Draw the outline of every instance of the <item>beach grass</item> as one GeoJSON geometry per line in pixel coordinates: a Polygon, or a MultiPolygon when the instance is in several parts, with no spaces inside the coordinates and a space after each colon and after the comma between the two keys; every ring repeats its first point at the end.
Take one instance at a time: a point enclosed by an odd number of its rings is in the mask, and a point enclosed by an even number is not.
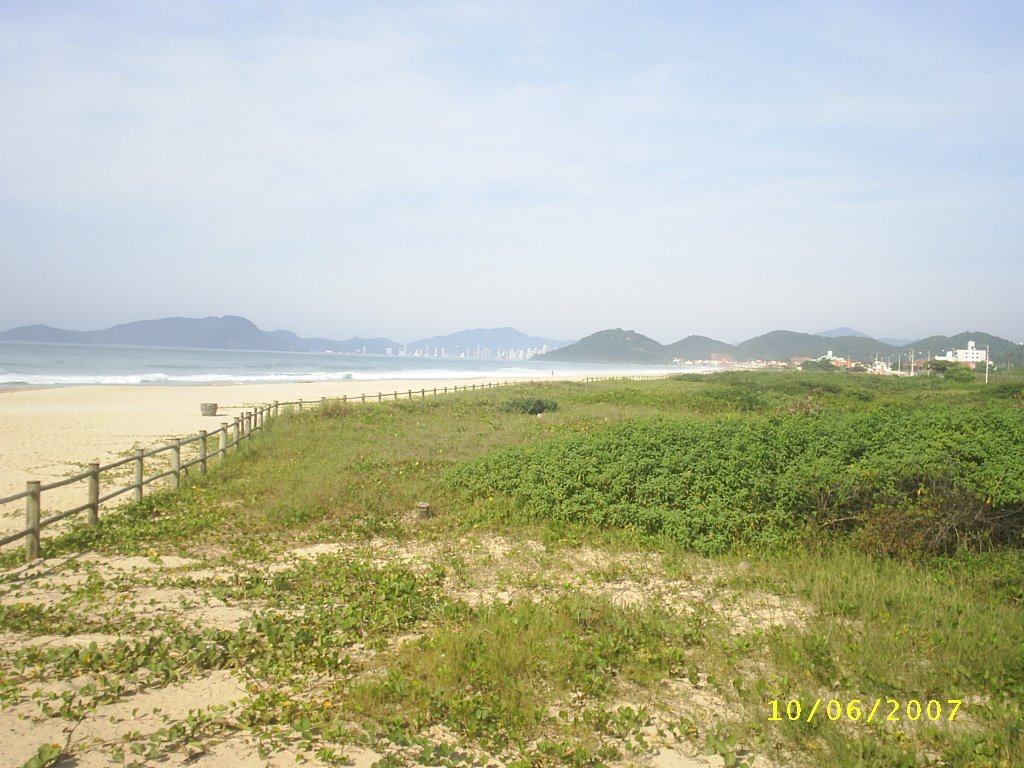
{"type": "Polygon", "coordinates": [[[364,406],[340,403],[281,417],[211,473],[43,542],[51,574],[29,580],[9,556],[1,579],[0,630],[18,640],[0,652],[0,700],[7,711],[37,718],[55,733],[82,732],[110,707],[227,673],[237,684],[233,696],[141,731],[59,741],[64,754],[96,749],[126,764],[173,754],[197,755],[243,739],[265,754],[297,755],[316,764],[375,761],[383,765],[639,765],[691,761],[693,765],[1024,765],[1024,564],[1011,513],[1021,510],[1011,471],[1022,454],[1014,433],[967,453],[964,441],[943,444],[958,464],[930,463],[918,442],[882,461],[875,447],[841,466],[865,474],[863,482],[844,485],[822,465],[799,481],[821,480],[836,496],[815,506],[791,490],[773,433],[815,448],[822,433],[834,441],[885,413],[904,413],[939,434],[964,434],[971,419],[1021,418],[1024,380],[998,376],[990,386],[852,376],[756,373],[640,382],[550,383],[364,406]],[[959,548],[893,547],[881,523],[890,518],[942,527],[961,507],[979,512],[959,548]],[[664,485],[697,465],[708,483],[664,485]],[[758,518],[758,531],[737,527],[736,508],[758,518]],[[947,471],[958,496],[928,483],[947,471]],[[699,450],[679,465],[675,450],[688,440],[699,450]],[[679,519],[702,515],[701,536],[679,519]],[[904,494],[908,466],[919,485],[904,494]],[[421,500],[431,504],[431,517],[416,514],[421,500]],[[79,686],[57,691],[59,680],[79,680],[79,686]]]}

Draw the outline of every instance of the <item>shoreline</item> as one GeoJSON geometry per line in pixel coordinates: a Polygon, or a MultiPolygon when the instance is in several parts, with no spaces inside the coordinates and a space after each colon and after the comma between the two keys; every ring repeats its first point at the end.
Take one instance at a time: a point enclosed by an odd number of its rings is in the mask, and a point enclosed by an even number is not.
{"type": "MultiPolygon", "coordinates": [[[[164,445],[171,439],[196,435],[200,430],[213,431],[254,405],[299,401],[318,403],[321,398],[358,397],[363,394],[376,400],[378,391],[386,395],[437,389],[505,382],[503,377],[483,377],[468,379],[406,379],[266,384],[210,384],[171,386],[103,385],[0,389],[0,497],[23,492],[27,481],[38,480],[46,484],[79,473],[89,462],[110,463],[139,448],[147,449],[164,445]],[[201,416],[200,405],[211,401],[218,404],[217,416],[201,416]]],[[[44,493],[43,511],[57,511],[82,504],[85,498],[84,484],[77,483],[44,493]]],[[[24,528],[24,501],[0,506],[0,535],[24,528]]],[[[523,382],[537,379],[515,379],[523,382]]]]}

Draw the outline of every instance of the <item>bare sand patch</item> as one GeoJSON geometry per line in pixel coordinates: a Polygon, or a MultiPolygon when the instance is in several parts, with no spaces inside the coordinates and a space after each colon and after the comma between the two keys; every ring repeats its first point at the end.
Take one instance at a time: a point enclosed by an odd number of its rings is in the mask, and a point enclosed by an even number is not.
{"type": "Polygon", "coordinates": [[[689,570],[676,577],[667,577],[660,553],[610,552],[586,546],[575,549],[550,551],[538,541],[519,541],[496,535],[478,534],[455,541],[425,541],[403,542],[381,538],[364,541],[326,542],[294,549],[269,568],[273,571],[291,567],[295,561],[346,553],[366,557],[377,566],[401,564],[420,574],[437,564],[450,568],[445,589],[448,596],[474,607],[495,602],[509,604],[522,597],[535,600],[551,599],[572,589],[607,597],[617,607],[640,608],[652,605],[685,614],[705,607],[723,619],[733,636],[778,626],[802,628],[812,609],[801,601],[759,591],[741,592],[724,584],[727,567],[703,560],[703,570],[689,570]]]}
{"type": "MultiPolygon", "coordinates": [[[[0,753],[0,768],[19,768],[33,755],[41,744],[50,743],[58,744],[74,757],[76,766],[113,764],[112,755],[128,741],[141,738],[162,728],[169,722],[184,719],[192,711],[228,706],[246,695],[242,684],[231,672],[219,671],[174,685],[146,690],[117,702],[98,706],[79,722],[42,715],[34,702],[28,701],[0,712],[0,742],[6,746],[0,753]]],[[[69,681],[51,687],[58,694],[63,690],[80,690],[85,681],[80,680],[76,683],[69,681]]]]}
{"type": "MultiPolygon", "coordinates": [[[[257,569],[261,573],[285,570],[320,557],[338,555],[366,560],[379,567],[399,564],[417,573],[445,572],[444,592],[473,606],[524,599],[544,602],[572,592],[604,596],[624,609],[657,606],[681,615],[705,610],[734,635],[781,625],[801,628],[810,611],[798,601],[730,583],[726,566],[703,560],[668,570],[659,553],[608,551],[592,547],[566,549],[479,532],[458,539],[402,541],[388,538],[323,542],[298,547],[268,562],[241,562],[235,567],[211,567],[207,560],[179,557],[71,557],[7,573],[0,583],[0,602],[50,601],[54,605],[87,588],[80,598],[118,618],[172,616],[196,625],[235,630],[252,615],[248,607],[228,604],[211,592],[216,582],[235,579],[257,569]]],[[[136,681],[143,691],[90,711],[81,725],[41,714],[40,705],[28,698],[32,690],[48,697],[81,690],[89,679],[22,684],[21,702],[0,714],[0,743],[17,744],[19,761],[0,764],[20,766],[41,742],[70,743],[77,766],[105,765],[128,734],[151,734],[201,708],[230,705],[248,695],[232,673],[220,672],[192,678],[167,688],[146,688],[146,674],[136,681]]],[[[721,758],[704,756],[678,725],[688,721],[699,734],[736,719],[727,701],[704,679],[667,679],[650,691],[623,692],[615,706],[644,707],[653,720],[640,731],[647,745],[628,758],[629,765],[706,767],[723,765],[721,758]]],[[[171,746],[159,761],[161,765],[291,766],[298,757],[319,766],[313,754],[281,749],[261,759],[254,736],[234,732],[234,724],[196,747],[171,746]]],[[[389,657],[431,631],[425,626],[375,645],[369,640],[349,648],[355,678],[386,674],[389,657]]],[[[119,638],[99,632],[60,636],[12,632],[0,637],[9,647],[109,645],[119,638]]],[[[368,766],[384,756],[370,750],[340,747],[358,765],[368,766]]],[[[458,735],[432,731],[421,733],[432,741],[458,743],[458,735]]],[[[759,757],[758,765],[772,766],[759,757]]]]}
{"type": "Polygon", "coordinates": [[[173,615],[189,622],[208,627],[220,629],[237,630],[242,622],[251,618],[252,614],[249,610],[236,606],[230,606],[220,599],[195,589],[145,587],[126,593],[119,594],[120,601],[134,613],[141,616],[173,615]]]}
{"type": "Polygon", "coordinates": [[[94,643],[98,646],[111,645],[121,638],[115,635],[100,633],[89,633],[69,635],[34,635],[19,633],[0,633],[0,648],[9,648],[16,647],[23,648],[34,647],[38,648],[49,647],[87,647],[94,643]]]}

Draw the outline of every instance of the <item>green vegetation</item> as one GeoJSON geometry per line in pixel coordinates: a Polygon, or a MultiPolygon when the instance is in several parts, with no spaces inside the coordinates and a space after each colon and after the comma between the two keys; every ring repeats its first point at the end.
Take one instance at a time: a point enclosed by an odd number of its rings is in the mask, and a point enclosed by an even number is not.
{"type": "Polygon", "coordinates": [[[966,366],[958,365],[954,365],[945,369],[943,376],[948,380],[960,383],[968,383],[974,380],[975,376],[974,371],[966,366]]]}
{"type": "Polygon", "coordinates": [[[972,408],[932,405],[926,407],[878,406],[852,412],[803,410],[739,419],[697,420],[666,417],[637,419],[615,427],[493,454],[461,466],[451,474],[452,482],[477,501],[501,492],[511,500],[509,512],[536,519],[631,529],[664,536],[702,554],[720,554],[745,545],[765,549],[822,536],[822,529],[857,531],[857,539],[869,552],[951,554],[961,547],[979,548],[997,544],[1024,544],[1024,465],[1012,446],[1024,446],[1024,422],[1018,409],[995,402],[972,408]]]}
{"type": "Polygon", "coordinates": [[[571,345],[545,353],[539,357],[548,360],[574,362],[608,362],[642,364],[665,364],[671,362],[672,357],[668,349],[656,341],[632,330],[610,329],[592,334],[571,345]]]}
{"type": "Polygon", "coordinates": [[[18,759],[40,765],[93,750],[128,765],[178,752],[190,760],[221,747],[287,752],[320,766],[371,755],[382,765],[642,765],[707,752],[731,765],[1004,766],[1024,764],[1024,379],[995,374],[990,386],[936,376],[907,379],[792,372],[679,377],[651,382],[552,383],[374,405],[340,405],[284,416],[202,481],[102,516],[101,524],[44,540],[45,568],[22,572],[12,551],[0,576],[0,629],[10,639],[0,651],[0,718],[34,718],[38,736],[18,759]],[[178,713],[155,699],[199,681],[223,681],[228,692],[178,713]],[[888,698],[902,705],[902,719],[866,721],[877,700],[889,716],[888,698]],[[941,703],[945,717],[913,717],[912,701],[941,703]],[[140,709],[122,730],[92,724],[113,722],[117,706],[140,709]],[[437,514],[424,520],[413,509],[427,499],[437,514]]]}
{"type": "Polygon", "coordinates": [[[831,350],[836,356],[867,363],[880,358],[903,356],[907,359],[913,350],[920,359],[929,352],[939,353],[943,350],[964,349],[970,341],[988,350],[995,365],[1004,370],[1019,369],[1024,365],[1024,346],[983,332],[964,332],[951,337],[933,336],[898,347],[864,336],[825,336],[781,330],[772,331],[734,345],[701,336],[692,335],[666,346],[632,330],[610,329],[590,335],[573,344],[557,349],[542,356],[546,359],[562,361],[603,363],[670,363],[673,359],[692,360],[707,360],[718,354],[738,361],[761,360],[789,361],[795,358],[819,358],[831,350]]]}
{"type": "Polygon", "coordinates": [[[502,404],[501,408],[506,412],[511,413],[519,413],[533,415],[538,415],[543,413],[557,410],[558,406],[556,401],[540,398],[534,398],[516,397],[502,404]]]}
{"type": "Polygon", "coordinates": [[[799,369],[805,372],[834,372],[839,370],[830,360],[824,358],[805,361],[799,365],[799,369]]]}

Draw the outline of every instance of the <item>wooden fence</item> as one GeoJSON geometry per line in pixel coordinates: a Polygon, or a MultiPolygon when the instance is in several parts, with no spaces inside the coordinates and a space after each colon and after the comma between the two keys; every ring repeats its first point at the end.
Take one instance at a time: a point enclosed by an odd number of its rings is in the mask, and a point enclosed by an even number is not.
{"type": "MultiPolygon", "coordinates": [[[[237,449],[256,432],[264,428],[270,419],[278,416],[283,407],[299,411],[325,405],[329,399],[325,397],[317,401],[289,401],[257,406],[228,422],[222,422],[220,428],[212,432],[204,431],[186,438],[175,439],[164,446],[148,450],[137,449],[134,455],[107,464],[91,463],[86,471],[68,478],[46,484],[34,480],[26,482],[26,491],[0,498],[0,507],[25,499],[26,529],[0,537],[0,548],[25,538],[26,562],[40,558],[42,529],[85,511],[89,525],[98,524],[101,505],[131,492],[135,501],[142,500],[145,486],[165,478],[169,478],[169,487],[175,489],[180,486],[183,476],[196,466],[200,476],[205,475],[212,459],[222,461],[231,449],[237,449]],[[42,493],[87,480],[87,502],[74,508],[41,518],[42,493]],[[129,465],[133,465],[133,480],[131,484],[100,495],[101,474],[129,465]],[[169,453],[170,468],[147,477],[145,459],[169,453]],[[197,444],[197,458],[182,462],[182,447],[197,444]],[[210,450],[211,444],[215,439],[217,448],[210,450]]],[[[472,391],[517,383],[505,381],[428,389],[397,391],[372,395],[341,396],[330,400],[344,404],[405,399],[463,391],[472,391]]],[[[657,375],[587,378],[579,381],[587,382],[610,379],[649,380],[665,377],[657,375]]]]}

